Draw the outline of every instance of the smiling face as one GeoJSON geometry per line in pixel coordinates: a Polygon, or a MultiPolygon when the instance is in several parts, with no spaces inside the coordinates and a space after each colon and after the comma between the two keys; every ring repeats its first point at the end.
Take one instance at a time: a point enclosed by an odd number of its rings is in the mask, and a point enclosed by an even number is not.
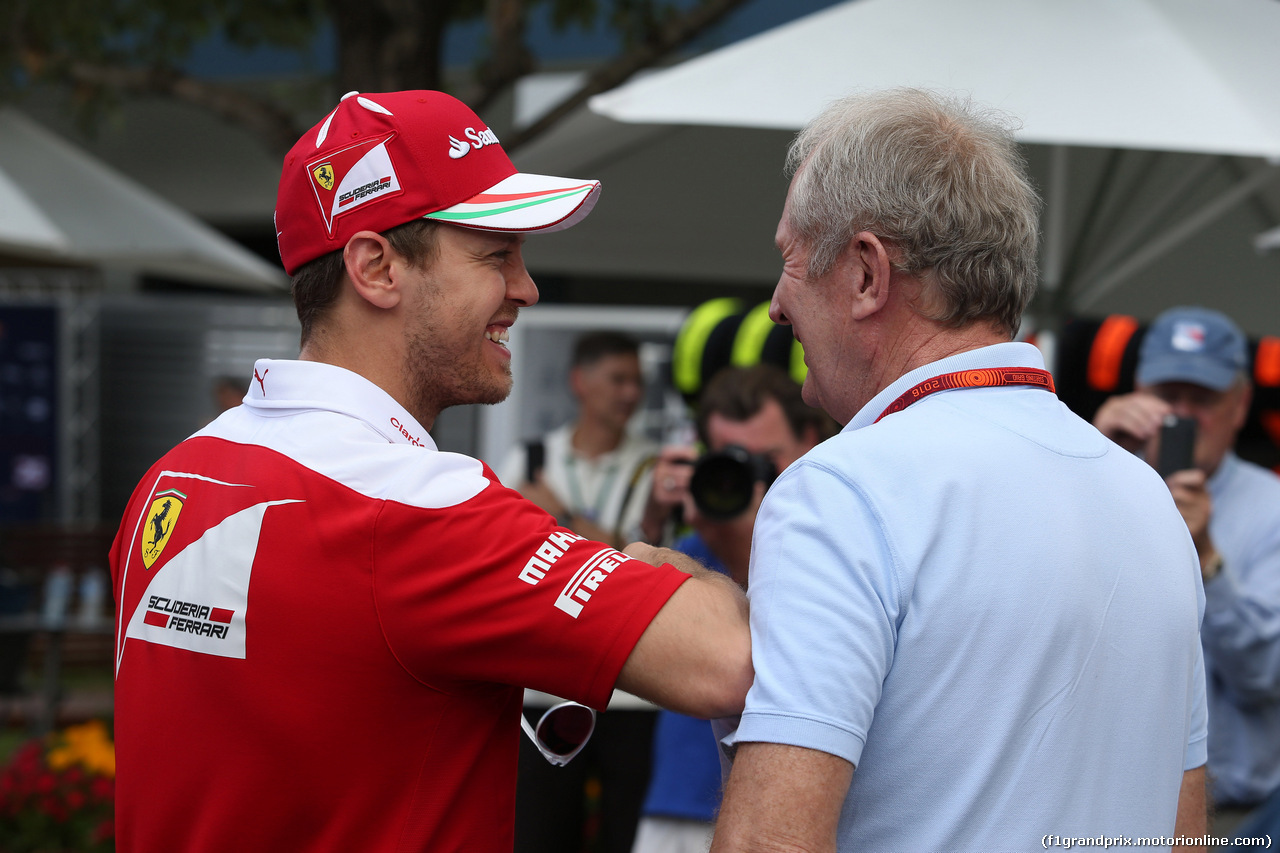
{"type": "Polygon", "coordinates": [[[404,371],[412,401],[409,409],[429,424],[441,410],[454,405],[498,403],[507,397],[512,387],[510,353],[506,345],[508,330],[515,321],[519,308],[537,303],[538,291],[524,266],[521,251],[523,238],[518,235],[484,232],[442,224],[435,253],[423,268],[409,268],[410,286],[406,290],[409,316],[404,371]]]}
{"type": "Polygon", "coordinates": [[[841,286],[839,262],[830,273],[818,279],[808,277],[809,252],[792,229],[789,215],[792,195],[790,191],[776,232],[775,243],[782,256],[783,268],[770,304],[770,317],[778,324],[791,325],[794,337],[801,342],[808,371],[803,387],[803,400],[810,405],[823,409],[841,423],[847,423],[858,410],[848,400],[849,376],[843,375],[851,361],[852,334],[849,322],[852,312],[849,288],[841,286]]]}

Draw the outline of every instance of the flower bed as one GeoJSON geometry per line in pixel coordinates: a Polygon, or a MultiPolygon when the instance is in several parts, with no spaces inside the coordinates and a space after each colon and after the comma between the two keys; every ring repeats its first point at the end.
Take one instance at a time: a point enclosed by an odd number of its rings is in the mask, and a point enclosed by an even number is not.
{"type": "Polygon", "coordinates": [[[0,775],[0,848],[8,853],[68,853],[72,851],[114,851],[113,809],[115,766],[114,748],[107,725],[99,719],[84,724],[68,727],[44,738],[34,739],[18,748],[0,775]]]}

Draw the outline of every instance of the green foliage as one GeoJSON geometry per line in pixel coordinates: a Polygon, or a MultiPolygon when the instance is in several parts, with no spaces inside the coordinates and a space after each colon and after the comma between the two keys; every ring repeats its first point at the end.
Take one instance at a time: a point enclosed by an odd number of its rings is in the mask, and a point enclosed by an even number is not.
{"type": "Polygon", "coordinates": [[[723,6],[725,0],[511,0],[491,9],[491,0],[0,0],[0,104],[45,86],[68,99],[82,129],[89,133],[128,96],[174,97],[251,130],[270,148],[284,151],[300,131],[296,118],[311,92],[296,85],[268,86],[185,76],[184,67],[195,48],[214,38],[246,51],[262,48],[291,51],[310,59],[319,35],[333,28],[337,43],[332,77],[311,77],[318,85],[338,92],[354,89],[442,88],[445,84],[441,46],[444,32],[453,24],[492,16],[486,56],[477,57],[471,78],[457,94],[477,108],[486,105],[516,79],[539,66],[524,36],[532,12],[546,10],[555,29],[605,27],[616,32],[623,51],[601,62],[633,74],[628,54],[647,64],[685,38],[672,25],[706,7],[723,6]]]}
{"type": "Polygon", "coordinates": [[[594,27],[604,14],[608,25],[620,35],[624,46],[631,47],[649,40],[655,31],[678,15],[682,10],[696,4],[687,1],[682,3],[666,0],[607,0],[603,3],[598,0],[540,0],[549,6],[552,25],[559,30],[574,26],[585,28],[594,27]]]}
{"type": "Polygon", "coordinates": [[[301,49],[307,46],[326,17],[324,0],[15,0],[5,4],[9,51],[19,47],[50,56],[66,56],[99,64],[170,67],[183,59],[198,42],[219,33],[234,45],[248,49],[264,45],[301,49]]]}
{"type": "Polygon", "coordinates": [[[593,25],[599,14],[599,4],[594,0],[545,0],[551,6],[551,22],[556,29],[564,29],[574,25],[585,28],[593,25]]]}
{"type": "Polygon", "coordinates": [[[675,3],[658,0],[614,0],[609,23],[619,31],[623,38],[624,45],[629,48],[651,39],[653,34],[679,14],[680,10],[675,3]]]}
{"type": "MultiPolygon", "coordinates": [[[[73,61],[93,66],[174,71],[196,46],[215,35],[232,45],[248,50],[265,46],[304,51],[312,45],[318,32],[331,18],[332,6],[341,0],[8,0],[0,5],[0,65],[10,71],[0,75],[0,91],[47,79],[66,79],[67,64],[73,61]]],[[[548,7],[554,28],[592,27],[603,21],[618,32],[627,48],[648,40],[657,28],[696,3],[668,0],[524,0],[526,15],[538,6],[548,7]]],[[[451,21],[473,20],[485,14],[485,0],[418,0],[425,3],[444,3],[451,21]]],[[[368,14],[395,19],[395,8],[384,0],[368,0],[368,14]]]]}

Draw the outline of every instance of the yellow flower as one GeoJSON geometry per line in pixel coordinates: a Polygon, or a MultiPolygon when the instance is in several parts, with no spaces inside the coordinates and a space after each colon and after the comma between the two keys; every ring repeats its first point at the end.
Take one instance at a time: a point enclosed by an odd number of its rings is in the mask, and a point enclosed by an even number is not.
{"type": "Polygon", "coordinates": [[[47,761],[50,768],[61,771],[77,763],[91,773],[111,777],[115,775],[115,762],[114,745],[102,720],[94,720],[81,725],[71,726],[62,731],[58,737],[58,741],[48,752],[47,761]]]}

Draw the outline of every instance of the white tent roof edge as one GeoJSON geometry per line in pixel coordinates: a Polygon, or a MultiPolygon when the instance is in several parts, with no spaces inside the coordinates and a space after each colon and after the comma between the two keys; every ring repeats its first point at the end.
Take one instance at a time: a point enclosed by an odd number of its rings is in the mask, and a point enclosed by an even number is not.
{"type": "Polygon", "coordinates": [[[28,227],[44,228],[43,250],[69,262],[123,269],[240,289],[283,292],[287,287],[284,272],[171,203],[143,187],[14,108],[0,106],[0,193],[8,186],[18,191],[31,209],[26,210],[28,227]]]}

